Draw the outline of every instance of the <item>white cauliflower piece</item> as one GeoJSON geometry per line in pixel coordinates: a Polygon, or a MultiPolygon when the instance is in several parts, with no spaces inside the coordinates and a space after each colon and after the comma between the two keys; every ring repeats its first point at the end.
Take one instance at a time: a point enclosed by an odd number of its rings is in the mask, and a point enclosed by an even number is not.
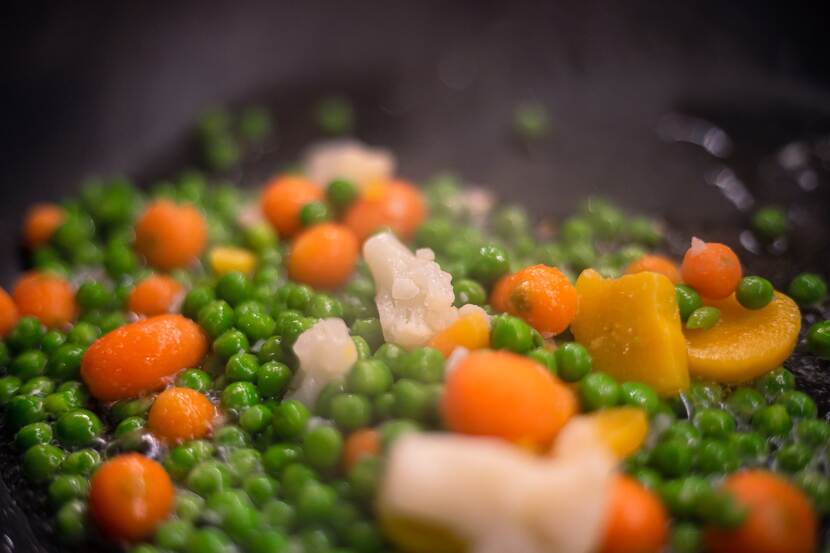
{"type": "Polygon", "coordinates": [[[588,435],[573,441],[580,448],[552,458],[544,458],[533,456],[514,446],[494,439],[435,433],[406,435],[395,442],[390,453],[380,491],[379,506],[383,513],[436,525],[455,534],[469,544],[471,553],[589,553],[595,549],[601,537],[604,513],[616,461],[594,436],[588,435]]]}
{"type": "Polygon", "coordinates": [[[432,250],[420,249],[414,254],[391,233],[385,232],[371,237],[364,243],[363,254],[374,279],[376,288],[376,303],[385,340],[409,349],[424,345],[431,337],[451,324],[458,316],[458,309],[453,306],[454,296],[450,274],[442,270],[435,261],[432,250]]]}
{"type": "Polygon", "coordinates": [[[343,320],[338,318],[328,318],[320,321],[300,335],[294,344],[293,349],[299,361],[299,368],[292,381],[290,397],[310,406],[315,402],[320,391],[326,384],[346,374],[357,360],[358,356],[356,347],[343,320]]]}
{"type": "Polygon", "coordinates": [[[350,139],[341,139],[322,142],[309,148],[304,157],[304,165],[306,177],[323,186],[337,178],[345,179],[359,186],[372,181],[389,179],[394,173],[397,162],[389,150],[371,148],[358,141],[350,139]]]}

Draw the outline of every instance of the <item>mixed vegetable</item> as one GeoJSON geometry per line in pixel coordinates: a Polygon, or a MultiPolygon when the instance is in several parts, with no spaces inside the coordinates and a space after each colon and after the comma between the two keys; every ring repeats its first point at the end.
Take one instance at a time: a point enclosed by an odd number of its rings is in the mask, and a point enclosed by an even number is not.
{"type": "MultiPolygon", "coordinates": [[[[796,346],[830,360],[830,320],[814,322],[799,347],[803,312],[826,302],[827,282],[812,272],[795,277],[784,294],[762,276],[744,275],[739,257],[727,246],[693,237],[680,262],[664,246],[662,225],[595,198],[559,225],[535,228],[522,208],[498,206],[486,191],[462,188],[452,176],[440,175],[421,188],[397,177],[392,154],[343,139],[312,146],[297,169],[276,175],[258,191],[242,191],[190,170],[143,193],[121,178],[91,182],[77,199],[32,207],[22,226],[33,267],[0,296],[0,406],[28,478],[48,493],[61,539],[74,544],[99,534],[139,553],[301,552],[642,553],[808,553],[820,549],[822,524],[830,514],[830,425],[784,365],[796,346]]],[[[208,114],[197,128],[208,166],[220,170],[232,165],[271,128],[266,112],[253,108],[235,118],[221,111],[208,114]]],[[[341,99],[329,99],[315,113],[322,127],[335,134],[349,130],[353,115],[341,99]]],[[[788,230],[774,209],[758,212],[753,223],[761,239],[774,239],[788,230]]],[[[544,116],[528,107],[518,127],[531,136],[548,127],[544,116]]]]}

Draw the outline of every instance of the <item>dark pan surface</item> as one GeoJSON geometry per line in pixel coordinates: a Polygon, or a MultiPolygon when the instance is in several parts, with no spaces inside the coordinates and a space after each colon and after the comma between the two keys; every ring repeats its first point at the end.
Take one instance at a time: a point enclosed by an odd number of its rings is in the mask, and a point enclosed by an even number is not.
{"type": "MultiPolygon", "coordinates": [[[[784,252],[741,252],[749,271],[769,275],[779,288],[801,269],[830,274],[830,59],[820,54],[827,45],[817,31],[820,14],[798,4],[781,13],[771,5],[705,2],[667,7],[644,2],[503,3],[332,3],[318,2],[283,4],[182,3],[154,8],[144,4],[31,7],[7,24],[2,95],[0,242],[0,281],[6,286],[20,269],[17,230],[23,209],[33,202],[72,194],[85,176],[95,173],[125,173],[145,184],[184,165],[192,152],[187,130],[193,118],[211,104],[257,101],[272,107],[277,119],[277,138],[260,159],[228,177],[242,185],[256,186],[264,174],[292,160],[317,134],[308,122],[312,103],[325,94],[345,94],[357,104],[357,135],[371,143],[389,146],[400,155],[402,174],[418,180],[445,168],[496,191],[507,201],[528,205],[537,216],[566,215],[588,194],[603,193],[629,208],[663,216],[683,241],[694,231],[739,247],[751,211],[738,209],[712,182],[733,172],[758,206],[771,202],[791,206],[796,228],[784,252]],[[544,103],[553,115],[553,135],[535,144],[520,144],[510,132],[514,106],[527,99],[544,103]],[[716,125],[731,138],[731,153],[721,159],[694,145],[665,139],[689,129],[669,114],[699,117],[716,125]],[[786,171],[779,163],[779,150],[795,141],[810,148],[804,164],[786,171]]],[[[18,452],[0,446],[0,550],[51,551],[60,549],[48,532],[46,504],[20,480],[18,452]]],[[[798,352],[791,363],[800,386],[819,398],[824,414],[830,406],[830,366],[798,352]]]]}

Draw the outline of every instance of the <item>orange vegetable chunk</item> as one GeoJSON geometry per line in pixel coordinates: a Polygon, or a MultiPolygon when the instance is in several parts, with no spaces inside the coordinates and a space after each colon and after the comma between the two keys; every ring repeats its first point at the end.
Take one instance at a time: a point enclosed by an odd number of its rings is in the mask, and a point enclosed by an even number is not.
{"type": "Polygon", "coordinates": [[[359,250],[358,240],[347,227],[334,223],[322,223],[314,226],[298,235],[292,247],[288,262],[288,273],[291,278],[319,289],[336,289],[347,281],[351,275],[358,258],[359,250]]]}
{"type": "Polygon", "coordinates": [[[261,207],[265,216],[272,226],[283,236],[290,237],[297,233],[301,228],[299,215],[302,207],[309,203],[322,200],[324,196],[323,188],[301,176],[286,175],[277,177],[267,183],[261,199],[261,207]]]}
{"type": "Polygon", "coordinates": [[[380,443],[378,430],[367,428],[352,432],[345,440],[343,452],[343,464],[346,471],[348,472],[352,465],[360,459],[367,456],[377,456],[380,452],[380,443]]]}
{"type": "Polygon", "coordinates": [[[63,278],[50,274],[33,272],[25,275],[18,280],[12,292],[13,299],[21,316],[34,316],[43,324],[51,328],[63,327],[74,320],[78,311],[73,290],[69,282],[63,278]]]}
{"type": "Polygon", "coordinates": [[[131,541],[136,541],[151,535],[162,521],[167,518],[173,509],[174,499],[174,489],[166,470],[157,462],[139,453],[126,453],[113,458],[102,465],[92,476],[89,497],[89,506],[92,517],[102,531],[112,538],[131,541]]]}
{"type": "Polygon", "coordinates": [[[564,274],[557,268],[539,264],[527,267],[500,280],[494,288],[491,298],[491,304],[495,309],[521,318],[540,332],[547,334],[558,334],[564,331],[575,317],[578,307],[577,291],[564,274]]]}
{"type": "Polygon", "coordinates": [[[208,350],[208,341],[198,324],[178,314],[156,316],[120,327],[96,340],[86,351],[81,364],[81,376],[95,398],[105,402],[134,397],[163,388],[180,370],[199,365],[208,350]]]}
{"type": "Polygon", "coordinates": [[[207,242],[207,224],[201,212],[192,204],[183,204],[179,205],[168,200],[158,200],[148,206],[138,220],[136,227],[135,249],[145,257],[150,265],[161,270],[168,270],[189,265],[202,253],[207,242]]]}
{"type": "Polygon", "coordinates": [[[63,222],[65,218],[65,212],[59,205],[47,203],[33,205],[27,212],[24,220],[23,231],[24,239],[28,248],[36,248],[47,243],[56,230],[63,222]]]}
{"type": "Polygon", "coordinates": [[[653,254],[646,254],[629,264],[626,270],[626,274],[634,274],[647,271],[662,274],[671,280],[672,284],[677,284],[681,282],[680,270],[675,262],[664,256],[653,254]]]}
{"type": "Polygon", "coordinates": [[[193,389],[182,387],[171,387],[159,394],[150,409],[148,417],[148,427],[153,434],[167,444],[176,444],[184,441],[205,437],[210,433],[218,413],[216,408],[205,395],[193,389]]]}
{"type": "Polygon", "coordinates": [[[721,243],[707,243],[697,238],[693,238],[690,247],[684,256],[681,269],[683,281],[694,289],[703,297],[714,299],[721,299],[725,298],[734,292],[742,277],[742,271],[739,259],[732,249],[721,243]]]}
{"type": "Polygon", "coordinates": [[[668,516],[662,503],[657,496],[632,478],[625,476],[618,476],[612,485],[610,495],[604,536],[598,553],[659,553],[666,544],[668,533],[668,516]]]}
{"type": "Polygon", "coordinates": [[[488,347],[490,342],[490,325],[487,316],[483,311],[477,311],[462,315],[448,327],[434,336],[427,345],[440,351],[445,358],[449,357],[456,348],[462,347],[472,351],[488,347]]]}
{"type": "Polygon", "coordinates": [[[128,306],[129,310],[141,315],[148,316],[158,315],[170,312],[177,299],[183,292],[183,287],[174,279],[165,275],[153,275],[139,282],[131,292],[128,299],[128,306]]]}
{"type": "Polygon", "coordinates": [[[5,289],[0,288],[0,337],[4,337],[17,323],[19,316],[19,311],[11,296],[7,293],[5,289]]]}
{"type": "Polygon", "coordinates": [[[361,242],[380,229],[387,227],[403,240],[409,239],[417,228],[423,221],[427,213],[426,203],[421,192],[409,183],[399,180],[392,180],[373,183],[365,186],[361,197],[350,206],[345,215],[344,222],[355,234],[361,242]]]}

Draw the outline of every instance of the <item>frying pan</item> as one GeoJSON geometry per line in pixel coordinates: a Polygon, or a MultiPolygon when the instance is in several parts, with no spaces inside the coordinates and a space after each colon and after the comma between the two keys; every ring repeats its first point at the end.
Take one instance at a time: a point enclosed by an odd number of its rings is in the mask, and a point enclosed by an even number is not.
{"type": "MultiPolygon", "coordinates": [[[[267,173],[296,158],[305,144],[320,137],[308,115],[317,99],[334,93],[352,99],[357,113],[356,135],[367,142],[388,146],[400,155],[400,173],[416,180],[449,168],[470,182],[493,189],[503,201],[527,205],[537,217],[568,214],[588,194],[603,194],[629,208],[666,218],[679,241],[694,232],[738,247],[749,271],[767,275],[781,288],[801,269],[830,274],[830,64],[821,6],[750,2],[657,3],[640,1],[618,2],[332,2],[306,2],[252,2],[104,3],[31,3],[6,20],[2,34],[2,102],[0,240],[0,281],[7,286],[22,266],[17,229],[26,205],[73,194],[87,175],[125,173],[144,185],[187,164],[194,151],[188,130],[193,119],[208,106],[254,102],[269,106],[276,116],[276,136],[257,160],[226,176],[242,186],[256,186],[267,173]],[[756,248],[746,231],[752,207],[771,203],[789,206],[795,227],[786,249],[756,248]],[[521,142],[510,132],[514,108],[523,101],[541,102],[551,114],[553,133],[533,143],[521,142]]],[[[35,493],[20,478],[18,453],[10,446],[7,428],[0,452],[0,549],[7,551],[60,551],[50,530],[43,492],[35,493]]],[[[830,366],[803,353],[801,345],[791,364],[800,386],[817,397],[824,415],[830,406],[830,366]]],[[[808,323],[823,315],[811,310],[808,323]]]]}

